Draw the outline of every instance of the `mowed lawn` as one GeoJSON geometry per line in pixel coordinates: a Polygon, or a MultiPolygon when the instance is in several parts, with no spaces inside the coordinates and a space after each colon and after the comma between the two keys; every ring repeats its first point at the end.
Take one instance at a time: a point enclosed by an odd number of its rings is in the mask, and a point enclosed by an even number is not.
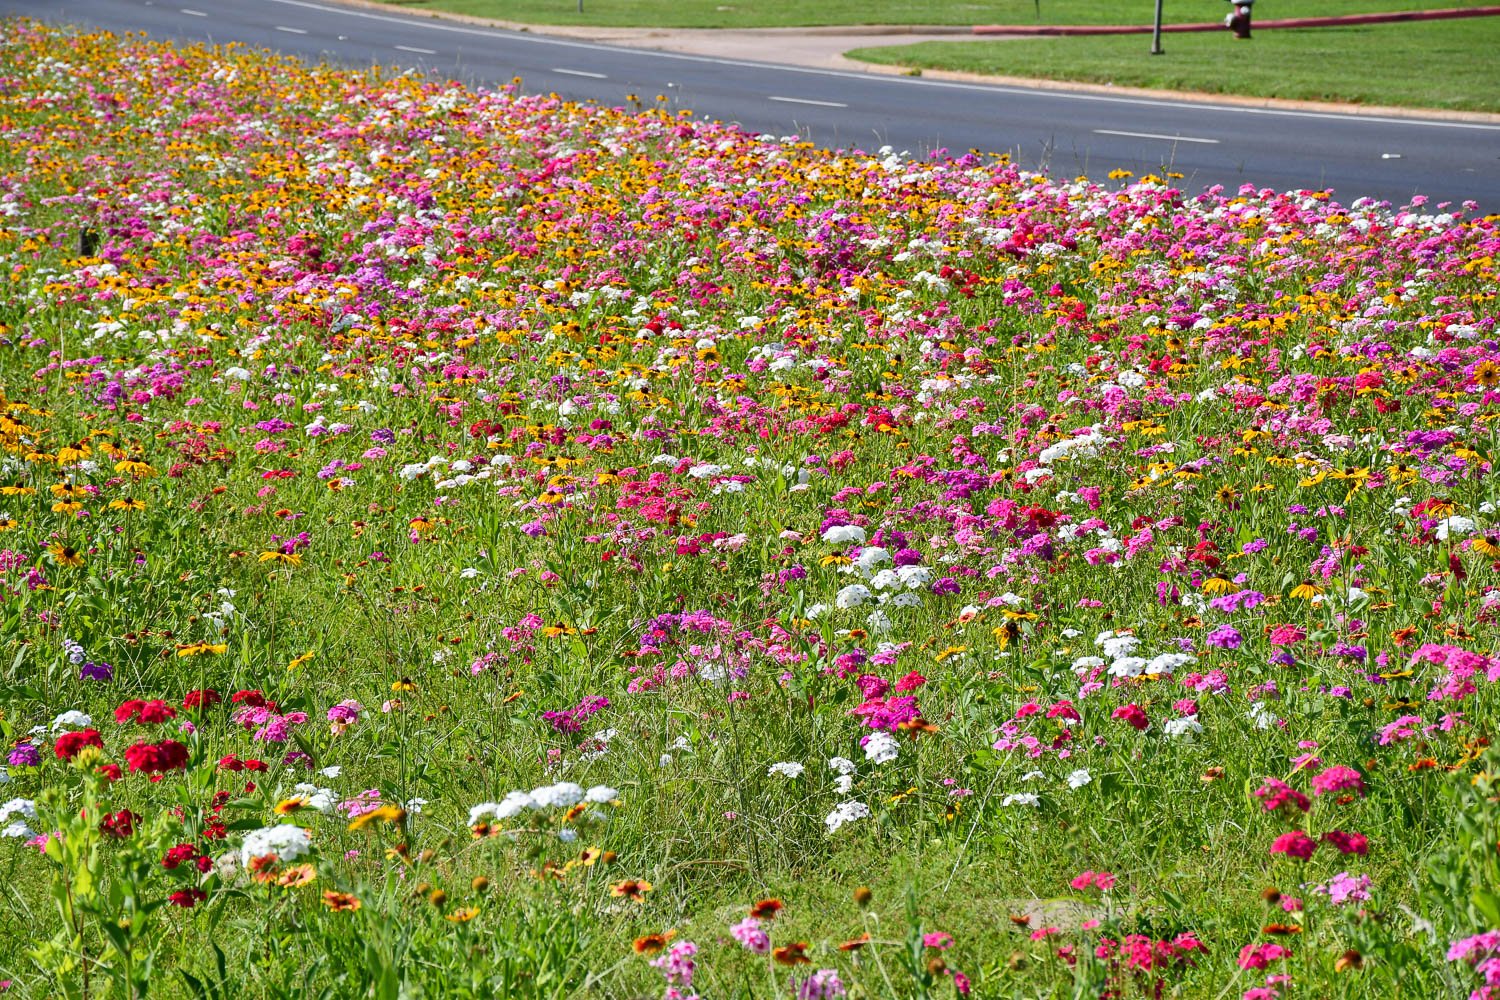
{"type": "MultiPolygon", "coordinates": [[[[960,0],[845,0],[787,3],[776,0],[583,0],[581,13],[577,0],[391,0],[391,6],[409,9],[436,10],[537,24],[648,27],[728,28],[845,25],[1106,24],[1150,22],[1153,5],[1143,0],[1128,5],[1102,0],[998,0],[994,2],[967,2],[960,0]]],[[[1324,16],[1390,10],[1410,10],[1481,5],[1475,0],[1266,0],[1255,9],[1263,17],[1324,16]]],[[[1221,0],[1188,0],[1167,4],[1164,17],[1172,24],[1221,19],[1228,6],[1221,0]]]]}
{"type": "Polygon", "coordinates": [[[863,48],[847,54],[859,60],[919,68],[1276,98],[1332,101],[1477,111],[1500,111],[1500,63],[1493,55],[1500,47],[1500,18],[1471,19],[1324,29],[1258,31],[1250,41],[1238,41],[1227,32],[1165,35],[1163,55],[1151,56],[1149,35],[971,41],[863,48]]]}

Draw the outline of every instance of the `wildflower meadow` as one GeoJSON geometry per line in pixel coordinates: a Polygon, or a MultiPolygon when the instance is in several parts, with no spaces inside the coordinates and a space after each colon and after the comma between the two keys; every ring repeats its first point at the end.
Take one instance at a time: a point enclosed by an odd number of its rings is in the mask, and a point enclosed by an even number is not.
{"type": "Polygon", "coordinates": [[[195,47],[0,21],[0,953],[0,995],[21,997],[1016,998],[1500,997],[1499,480],[1494,473],[1500,405],[1500,220],[1471,204],[1382,204],[1323,191],[1193,190],[1173,176],[1070,179],[1031,174],[998,156],[838,152],[695,119],[649,94],[613,109],[401,73],[305,65],[247,49],[195,47]]]}

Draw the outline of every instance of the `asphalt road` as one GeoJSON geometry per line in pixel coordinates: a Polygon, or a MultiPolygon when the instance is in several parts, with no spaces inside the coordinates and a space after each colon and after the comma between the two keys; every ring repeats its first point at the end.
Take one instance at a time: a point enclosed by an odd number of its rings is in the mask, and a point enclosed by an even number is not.
{"type": "Polygon", "coordinates": [[[1332,189],[1340,202],[1368,196],[1403,204],[1415,194],[1427,195],[1432,202],[1475,200],[1484,211],[1500,212],[1500,125],[1253,108],[862,74],[617,47],[304,0],[0,0],[0,11],[119,31],[143,31],[160,38],[247,43],[302,57],[358,65],[404,65],[481,85],[523,77],[523,89],[619,106],[631,92],[648,101],[667,94],[673,106],[778,136],[797,132],[824,146],[874,151],[885,145],[920,155],[935,149],[1011,152],[1025,166],[1045,168],[1055,176],[1087,175],[1099,179],[1116,167],[1140,173],[1169,169],[1185,176],[1178,183],[1193,193],[1209,185],[1332,189]]]}

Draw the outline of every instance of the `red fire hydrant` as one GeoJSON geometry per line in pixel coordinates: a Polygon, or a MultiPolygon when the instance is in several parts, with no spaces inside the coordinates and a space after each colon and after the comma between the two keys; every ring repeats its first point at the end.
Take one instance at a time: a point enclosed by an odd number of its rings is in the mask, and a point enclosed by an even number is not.
{"type": "Polygon", "coordinates": [[[1229,0],[1232,5],[1231,12],[1225,17],[1225,25],[1234,32],[1236,39],[1251,39],[1251,8],[1254,0],[1229,0]]]}

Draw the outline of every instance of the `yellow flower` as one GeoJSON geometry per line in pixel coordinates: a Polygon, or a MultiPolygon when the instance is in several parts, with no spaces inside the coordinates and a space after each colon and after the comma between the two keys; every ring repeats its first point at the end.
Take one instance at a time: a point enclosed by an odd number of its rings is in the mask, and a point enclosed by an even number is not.
{"type": "Polygon", "coordinates": [[[55,544],[48,549],[57,564],[62,566],[75,567],[82,566],[84,561],[81,553],[70,546],[59,544],[55,544]]]}
{"type": "Polygon", "coordinates": [[[188,657],[204,654],[221,655],[227,651],[227,644],[212,644],[205,641],[177,646],[177,657],[188,657]]]}
{"type": "Polygon", "coordinates": [[[1309,581],[1305,581],[1291,590],[1290,597],[1297,599],[1310,600],[1323,592],[1323,588],[1316,586],[1309,581]]]}
{"type": "Polygon", "coordinates": [[[127,459],[116,463],[114,467],[115,472],[131,475],[136,478],[145,478],[155,475],[155,469],[147,463],[136,460],[127,459]]]}
{"type": "Polygon", "coordinates": [[[297,553],[287,553],[273,550],[261,553],[258,562],[264,563],[273,561],[290,566],[299,566],[301,562],[301,555],[297,553]]]}
{"type": "Polygon", "coordinates": [[[108,505],[110,509],[132,511],[140,511],[145,510],[147,505],[144,501],[130,497],[125,497],[112,500],[108,505]]]}
{"type": "Polygon", "coordinates": [[[8,531],[18,527],[20,522],[14,519],[6,518],[0,518],[0,532],[8,531]]]}
{"type": "Polygon", "coordinates": [[[276,880],[276,884],[282,887],[293,888],[309,884],[315,880],[317,876],[315,870],[311,864],[304,863],[291,866],[282,871],[276,880]]]}
{"type": "Polygon", "coordinates": [[[56,513],[73,513],[81,509],[83,505],[76,501],[58,501],[52,505],[51,510],[56,513]]]}
{"type": "Polygon", "coordinates": [[[467,922],[475,918],[480,912],[478,908],[473,906],[467,906],[458,909],[451,913],[446,915],[445,919],[457,923],[462,923],[467,922]]]}
{"type": "Polygon", "coordinates": [[[611,896],[615,898],[625,898],[637,903],[643,903],[645,899],[645,894],[654,890],[652,884],[646,881],[633,879],[620,882],[610,887],[611,896]]]}
{"type": "Polygon", "coordinates": [[[386,804],[364,813],[354,818],[348,825],[348,829],[352,831],[358,831],[376,823],[381,822],[397,825],[404,823],[407,815],[406,811],[395,805],[386,804]]]}
{"type": "Polygon", "coordinates": [[[391,690],[399,692],[413,692],[417,690],[416,684],[408,677],[404,676],[391,684],[391,690]]]}
{"type": "Polygon", "coordinates": [[[308,662],[314,657],[314,653],[309,651],[293,659],[288,665],[286,670],[291,671],[308,662]]]}
{"type": "Polygon", "coordinates": [[[1205,593],[1213,595],[1236,592],[1239,588],[1231,580],[1216,576],[1205,579],[1201,585],[1201,589],[1205,593]]]}
{"type": "Polygon", "coordinates": [[[299,795],[291,798],[280,801],[274,808],[274,812],[278,815],[290,815],[308,806],[309,802],[306,796],[299,795]]]}

